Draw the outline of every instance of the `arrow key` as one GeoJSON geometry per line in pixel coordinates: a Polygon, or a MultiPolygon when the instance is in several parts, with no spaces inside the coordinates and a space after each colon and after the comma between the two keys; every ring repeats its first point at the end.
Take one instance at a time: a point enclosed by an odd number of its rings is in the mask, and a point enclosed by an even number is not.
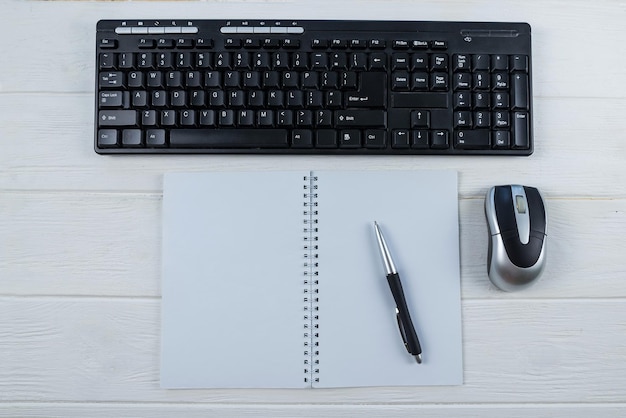
{"type": "Polygon", "coordinates": [[[430,125],[430,111],[416,110],[411,112],[411,127],[416,128],[428,128],[430,125]]]}

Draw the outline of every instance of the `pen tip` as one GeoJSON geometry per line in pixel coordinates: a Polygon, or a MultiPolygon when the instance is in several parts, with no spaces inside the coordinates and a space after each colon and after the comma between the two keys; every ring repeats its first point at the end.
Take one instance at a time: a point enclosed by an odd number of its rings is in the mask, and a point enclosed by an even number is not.
{"type": "Polygon", "coordinates": [[[422,358],[421,354],[419,354],[415,356],[415,358],[418,364],[421,364],[422,362],[422,358]]]}

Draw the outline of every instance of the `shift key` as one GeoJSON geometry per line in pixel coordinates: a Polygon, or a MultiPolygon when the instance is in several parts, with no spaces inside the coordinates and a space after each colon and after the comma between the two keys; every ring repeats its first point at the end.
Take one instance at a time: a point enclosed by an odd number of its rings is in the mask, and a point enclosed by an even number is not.
{"type": "Polygon", "coordinates": [[[99,126],[137,126],[137,111],[133,110],[103,110],[99,112],[99,126]]]}
{"type": "Polygon", "coordinates": [[[335,112],[335,126],[340,127],[386,127],[386,112],[382,110],[341,110],[335,112]]]}

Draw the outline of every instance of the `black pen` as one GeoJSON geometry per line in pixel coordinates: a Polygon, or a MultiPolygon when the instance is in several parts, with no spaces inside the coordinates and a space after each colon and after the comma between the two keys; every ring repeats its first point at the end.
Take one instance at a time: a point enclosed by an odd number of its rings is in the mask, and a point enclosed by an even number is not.
{"type": "Polygon", "coordinates": [[[373,222],[383,262],[387,275],[387,280],[392,294],[396,304],[396,317],[402,338],[409,354],[413,355],[418,363],[422,364],[422,352],[419,340],[411,319],[410,315],[399,276],[388,248],[377,222],[373,222]]]}

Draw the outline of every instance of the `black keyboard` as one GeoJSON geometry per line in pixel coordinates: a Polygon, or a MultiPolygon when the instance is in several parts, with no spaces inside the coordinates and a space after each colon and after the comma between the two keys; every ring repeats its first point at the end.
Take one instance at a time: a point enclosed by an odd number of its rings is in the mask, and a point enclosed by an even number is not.
{"type": "Polygon", "coordinates": [[[99,153],[239,153],[399,155],[403,154],[476,155],[529,155],[533,152],[531,68],[531,29],[527,23],[487,23],[395,21],[332,21],[120,20],[104,20],[97,23],[96,74],[95,150],[99,153]]]}

